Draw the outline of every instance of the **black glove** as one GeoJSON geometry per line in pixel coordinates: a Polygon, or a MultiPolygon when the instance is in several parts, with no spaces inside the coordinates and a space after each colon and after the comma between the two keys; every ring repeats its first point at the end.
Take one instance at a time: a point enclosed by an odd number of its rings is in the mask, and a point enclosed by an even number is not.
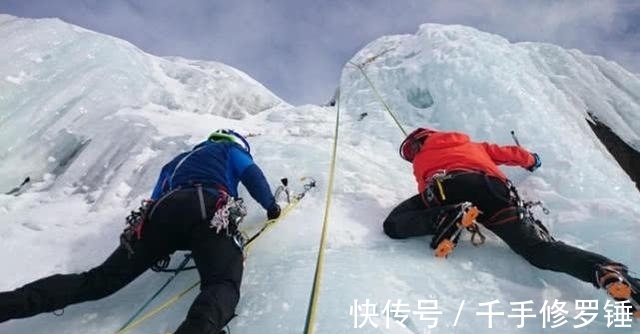
{"type": "Polygon", "coordinates": [[[269,220],[276,219],[280,216],[281,212],[281,209],[279,205],[277,204],[273,204],[275,205],[268,210],[267,211],[267,216],[269,220]]]}
{"type": "Polygon", "coordinates": [[[536,153],[532,153],[532,155],[534,158],[534,164],[527,168],[531,173],[540,167],[541,167],[541,160],[538,154],[536,153]]]}

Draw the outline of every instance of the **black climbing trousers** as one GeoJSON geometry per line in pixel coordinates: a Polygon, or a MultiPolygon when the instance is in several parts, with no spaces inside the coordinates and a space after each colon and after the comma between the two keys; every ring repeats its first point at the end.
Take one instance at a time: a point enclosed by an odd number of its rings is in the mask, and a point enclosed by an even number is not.
{"type": "Polygon", "coordinates": [[[55,275],[37,280],[13,291],[0,293],[0,322],[15,318],[21,318],[61,309],[68,305],[102,298],[112,294],[122,288],[149,268],[160,259],[178,250],[190,250],[201,279],[200,292],[190,308],[185,320],[175,334],[215,334],[232,318],[239,299],[239,292],[243,270],[243,255],[232,239],[223,233],[217,234],[208,227],[208,222],[214,212],[217,198],[206,192],[202,192],[200,197],[197,189],[191,188],[174,192],[164,197],[155,204],[144,226],[141,239],[133,243],[134,254],[130,256],[124,247],[119,247],[100,265],[86,272],[77,274],[55,275]],[[202,217],[201,198],[204,202],[206,219],[202,217]]]}
{"type": "Polygon", "coordinates": [[[565,273],[598,287],[595,275],[597,265],[617,263],[598,254],[581,249],[556,240],[534,223],[527,220],[519,220],[517,209],[509,201],[509,190],[502,180],[477,173],[462,173],[442,181],[442,194],[436,186],[406,200],[393,209],[383,224],[384,232],[391,238],[402,238],[436,234],[435,222],[441,211],[438,206],[468,201],[477,206],[482,213],[477,220],[507,243],[509,247],[533,265],[539,268],[565,273]]]}

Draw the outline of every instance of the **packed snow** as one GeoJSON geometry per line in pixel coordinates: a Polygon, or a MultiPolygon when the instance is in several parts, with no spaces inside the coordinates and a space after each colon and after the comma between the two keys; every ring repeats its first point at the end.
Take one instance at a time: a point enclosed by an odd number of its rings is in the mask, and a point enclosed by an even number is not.
{"type": "MultiPolygon", "coordinates": [[[[543,43],[512,43],[501,37],[462,26],[422,25],[415,35],[385,36],[370,43],[345,64],[341,78],[339,107],[290,106],[243,72],[218,63],[151,56],[123,41],[51,19],[27,20],[0,14],[0,159],[0,191],[9,192],[29,176],[31,181],[11,195],[0,195],[0,242],[3,246],[0,290],[13,289],[45,275],[83,271],[101,263],[117,245],[126,214],[148,196],[162,164],[177,153],[193,146],[215,129],[230,127],[249,135],[254,157],[275,189],[281,177],[289,177],[294,191],[301,191],[300,177],[313,176],[318,184],[291,213],[254,245],[247,260],[238,315],[230,324],[231,333],[301,333],[304,328],[325,209],[337,111],[340,115],[335,183],[331,192],[327,246],[319,298],[316,333],[528,333],[576,331],[580,333],[639,332],[637,321],[627,329],[608,326],[604,309],[606,294],[567,275],[538,270],[510,251],[506,245],[492,235],[484,246],[474,248],[465,238],[447,260],[434,258],[426,237],[392,241],[382,233],[381,222],[395,205],[417,191],[410,167],[396,152],[404,134],[381,102],[385,101],[403,129],[410,131],[419,126],[467,132],[473,139],[512,145],[511,129],[522,145],[542,156],[542,167],[534,173],[510,167],[504,169],[526,199],[543,200],[551,213],[535,212],[559,239],[601,253],[640,271],[638,262],[640,231],[640,197],[633,183],[591,131],[586,121],[591,114],[612,128],[628,145],[640,150],[640,80],[613,62],[543,43]],[[545,303],[555,301],[566,302],[566,324],[556,328],[539,313],[545,303]],[[579,329],[575,300],[598,300],[598,315],[593,322],[579,329]],[[386,330],[385,303],[406,303],[408,330],[391,320],[386,330]],[[522,329],[511,304],[531,300],[534,318],[526,318],[522,329]],[[422,318],[419,313],[429,300],[437,302],[437,323],[422,318]],[[487,307],[479,304],[498,300],[490,329],[487,307]],[[361,64],[373,87],[354,64],[361,64]]],[[[114,333],[171,275],[148,272],[125,288],[106,299],[67,307],[62,317],[46,314],[0,324],[0,333],[114,333]]],[[[177,328],[194,296],[193,290],[165,311],[134,329],[130,333],[160,333],[177,328]]],[[[147,310],[153,309],[198,280],[196,272],[181,273],[147,310]]],[[[247,228],[257,228],[266,216],[254,201],[248,200],[250,213],[245,222],[247,228]]],[[[183,255],[174,254],[173,266],[183,255]]],[[[250,198],[241,186],[241,197],[250,198]]]]}

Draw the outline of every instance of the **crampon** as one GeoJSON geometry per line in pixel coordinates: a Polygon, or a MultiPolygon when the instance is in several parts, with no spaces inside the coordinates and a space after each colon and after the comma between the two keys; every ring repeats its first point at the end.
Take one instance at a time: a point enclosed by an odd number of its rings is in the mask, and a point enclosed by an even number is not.
{"type": "Polygon", "coordinates": [[[628,301],[631,306],[631,313],[636,319],[640,319],[640,280],[629,275],[626,267],[622,265],[613,264],[609,265],[599,265],[596,272],[596,276],[599,286],[604,289],[605,289],[611,298],[617,301],[628,301]]]}
{"type": "Polygon", "coordinates": [[[479,209],[470,202],[465,202],[443,209],[443,214],[438,218],[437,227],[437,233],[433,238],[431,244],[431,248],[435,249],[434,255],[437,257],[447,257],[454,249],[463,230],[466,230],[472,233],[471,240],[474,245],[479,245],[483,243],[486,238],[479,231],[476,219],[480,213],[479,209]]]}

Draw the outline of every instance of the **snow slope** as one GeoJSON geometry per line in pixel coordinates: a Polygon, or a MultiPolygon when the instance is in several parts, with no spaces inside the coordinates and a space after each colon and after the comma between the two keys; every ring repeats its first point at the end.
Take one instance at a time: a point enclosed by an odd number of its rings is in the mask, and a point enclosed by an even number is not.
{"type": "Polygon", "coordinates": [[[280,99],[242,72],[222,64],[181,59],[164,59],[148,55],[126,42],[67,24],[55,19],[33,21],[2,15],[0,19],[0,34],[3,38],[3,51],[0,56],[1,126],[0,136],[2,165],[0,169],[0,189],[10,189],[29,175],[36,180],[44,180],[47,174],[64,174],[65,183],[80,183],[86,186],[88,191],[96,191],[105,184],[105,166],[117,166],[127,163],[128,155],[137,153],[154,145],[163,146],[172,139],[157,132],[144,115],[149,110],[159,117],[170,114],[212,115],[239,120],[284,103],[280,99]],[[82,167],[71,163],[84,148],[82,167]]]}
{"type": "MultiPolygon", "coordinates": [[[[193,145],[219,126],[259,135],[251,138],[253,154],[274,186],[280,177],[314,176],[320,186],[306,197],[294,212],[255,245],[247,263],[237,318],[231,322],[231,333],[299,333],[303,331],[323,218],[337,108],[288,105],[246,75],[222,64],[153,57],[122,41],[71,26],[57,20],[25,20],[4,15],[0,17],[0,35],[7,46],[0,51],[0,185],[8,190],[28,175],[35,179],[19,196],[0,195],[0,241],[3,245],[0,290],[10,289],[47,274],[84,270],[98,264],[115,248],[127,211],[148,194],[164,160],[193,145]]],[[[415,35],[385,36],[369,44],[350,60],[356,64],[367,62],[365,71],[405,130],[421,126],[468,132],[473,138],[511,145],[510,129],[515,131],[522,145],[542,155],[543,167],[534,173],[514,168],[505,169],[525,198],[544,200],[551,213],[542,219],[560,239],[607,255],[639,271],[640,197],[633,184],[590,130],[584,118],[594,114],[637,150],[640,145],[640,80],[614,63],[557,46],[529,43],[512,44],[500,37],[461,26],[422,25],[415,35]]],[[[602,309],[606,295],[566,275],[534,269],[493,236],[479,249],[463,241],[447,261],[432,257],[427,238],[393,241],[382,234],[381,223],[393,206],[416,192],[410,166],[397,156],[397,146],[404,136],[359,70],[347,63],[342,74],[336,179],[329,215],[328,243],[319,299],[317,333],[361,333],[404,332],[374,328],[370,323],[354,328],[366,319],[350,314],[350,307],[371,300],[379,314],[386,302],[400,300],[415,312],[419,301],[437,300],[441,314],[435,328],[416,314],[409,315],[412,326],[419,333],[604,332],[638,332],[637,322],[630,329],[608,328],[602,309]],[[557,329],[542,329],[541,306],[556,299],[567,302],[567,324],[557,329]],[[594,323],[573,330],[576,299],[597,299],[601,310],[594,323]],[[526,319],[524,329],[518,329],[509,302],[533,301],[536,318],[526,319]],[[487,317],[475,314],[488,309],[477,304],[499,299],[491,329],[487,317]],[[455,326],[458,308],[464,299],[464,307],[455,326]]],[[[146,273],[126,288],[103,300],[67,307],[62,318],[47,314],[0,324],[1,333],[113,333],[168,277],[162,274],[146,273]]],[[[131,332],[158,333],[176,328],[193,298],[193,291],[166,311],[131,332]]],[[[195,272],[180,274],[151,308],[198,280],[195,272]]],[[[265,214],[250,200],[249,226],[257,226],[265,214]]],[[[371,319],[384,327],[384,316],[371,319]]]]}

